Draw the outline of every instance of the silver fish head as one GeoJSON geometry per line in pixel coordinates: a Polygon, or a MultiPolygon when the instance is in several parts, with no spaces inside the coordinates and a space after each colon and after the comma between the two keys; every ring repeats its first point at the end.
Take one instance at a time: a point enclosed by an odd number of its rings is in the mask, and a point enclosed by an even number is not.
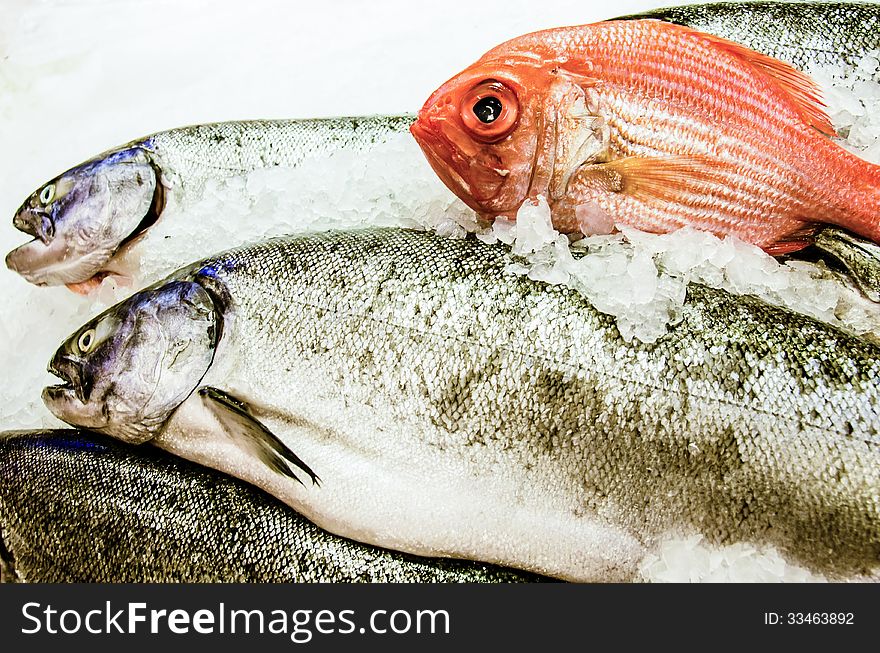
{"type": "Polygon", "coordinates": [[[32,241],[13,250],[6,257],[6,266],[36,285],[80,284],[94,277],[124,244],[133,239],[156,219],[164,206],[163,188],[148,153],[140,147],[134,146],[103,155],[69,170],[33,193],[19,209],[13,219],[13,225],[21,231],[34,237],[32,241]]]}
{"type": "Polygon", "coordinates": [[[212,363],[220,322],[219,313],[210,294],[199,284],[188,281],[172,281],[136,294],[99,315],[67,339],[58,350],[49,365],[49,371],[63,380],[62,384],[45,388],[42,397],[49,410],[60,419],[72,425],[90,428],[128,442],[141,443],[154,437],[177,407],[194,391],[212,363]]]}

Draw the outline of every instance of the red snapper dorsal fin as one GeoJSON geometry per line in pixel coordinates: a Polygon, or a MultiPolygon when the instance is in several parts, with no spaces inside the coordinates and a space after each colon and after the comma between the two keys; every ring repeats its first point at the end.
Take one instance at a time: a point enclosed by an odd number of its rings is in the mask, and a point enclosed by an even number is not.
{"type": "Polygon", "coordinates": [[[689,32],[709,42],[762,72],[790,97],[803,120],[822,133],[830,137],[836,136],[836,132],[827,113],[821,89],[810,77],[796,69],[787,63],[755,51],[742,45],[726,39],[681,26],[675,26],[680,30],[689,32]]]}

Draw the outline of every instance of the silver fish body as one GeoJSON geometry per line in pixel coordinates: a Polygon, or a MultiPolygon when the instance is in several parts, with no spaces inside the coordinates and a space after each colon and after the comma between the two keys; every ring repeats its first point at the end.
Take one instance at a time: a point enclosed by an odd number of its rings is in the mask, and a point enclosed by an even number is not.
{"type": "Polygon", "coordinates": [[[155,134],[141,141],[140,146],[149,153],[154,164],[166,175],[187,184],[209,179],[217,179],[269,167],[295,167],[311,156],[330,155],[342,151],[365,152],[394,135],[406,132],[414,117],[405,114],[396,116],[375,116],[339,118],[286,120],[259,120],[216,123],[169,130],[155,134]]]}
{"type": "MultiPolygon", "coordinates": [[[[734,41],[770,56],[787,62],[804,72],[814,66],[832,69],[842,78],[855,72],[859,59],[880,48],[880,4],[841,2],[759,2],[722,2],[665,8],[625,17],[634,19],[653,18],[686,26],[734,41]]],[[[874,81],[880,81],[875,75],[874,81]]]]}
{"type": "Polygon", "coordinates": [[[331,155],[340,152],[363,153],[408,129],[412,116],[396,116],[287,120],[261,120],[218,123],[179,128],[153,134],[97,156],[63,173],[35,191],[13,217],[14,226],[35,239],[11,251],[5,259],[8,267],[36,285],[85,284],[115,270],[112,263],[123,248],[137,246],[136,239],[160,219],[169,205],[199,196],[207,180],[219,180],[259,169],[279,166],[294,168],[310,157],[331,155]]]}
{"type": "MultiPolygon", "coordinates": [[[[639,562],[669,537],[698,533],[717,546],[744,541],[778,548],[789,561],[835,577],[871,576],[880,560],[880,348],[805,317],[743,297],[692,285],[679,323],[653,345],[623,341],[613,321],[569,288],[544,285],[504,272],[512,257],[500,247],[400,229],[279,239],[231,251],[185,269],[164,285],[192,283],[215,299],[217,339],[211,363],[188,398],[159,426],[149,423],[156,446],[259,485],[328,530],[361,541],[418,554],[476,559],[574,580],[622,580],[637,577],[639,562]],[[286,455],[289,470],[252,444],[267,433],[281,441],[267,446],[286,455]],[[218,411],[212,393],[218,389],[232,398],[218,411]],[[237,436],[246,412],[259,426],[237,436]]],[[[109,337],[94,360],[74,348],[76,340],[121,321],[135,325],[149,295],[107,312],[64,344],[51,368],[69,384],[44,391],[48,407],[73,425],[108,416],[98,388],[82,401],[72,389],[86,375],[89,387],[124,389],[114,365],[130,368],[137,363],[117,363],[113,347],[130,352],[132,340],[117,344],[109,337]]],[[[109,434],[127,438],[127,425],[104,426],[109,434]]],[[[193,355],[186,345],[174,344],[175,359],[193,355]]],[[[175,327],[166,319],[163,339],[172,340],[175,327]]]]}
{"type": "Polygon", "coordinates": [[[149,447],[137,448],[92,433],[72,431],[0,433],[0,566],[3,581],[38,582],[526,582],[540,579],[532,575],[464,561],[421,559],[352,542],[324,532],[282,504],[249,485],[149,447]]]}

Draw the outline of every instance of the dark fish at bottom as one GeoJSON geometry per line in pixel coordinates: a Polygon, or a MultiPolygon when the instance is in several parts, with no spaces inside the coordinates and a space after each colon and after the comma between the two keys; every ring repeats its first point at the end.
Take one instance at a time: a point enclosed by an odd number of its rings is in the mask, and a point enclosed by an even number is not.
{"type": "Polygon", "coordinates": [[[363,545],[324,532],[287,507],[253,487],[150,447],[138,448],[77,430],[0,433],[0,566],[3,581],[56,582],[524,582],[542,579],[533,575],[465,561],[419,558],[363,545]]]}

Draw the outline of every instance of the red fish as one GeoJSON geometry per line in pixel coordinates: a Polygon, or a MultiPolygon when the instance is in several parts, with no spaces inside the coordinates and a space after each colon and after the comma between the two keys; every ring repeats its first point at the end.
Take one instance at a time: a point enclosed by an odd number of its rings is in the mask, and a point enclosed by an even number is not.
{"type": "Polygon", "coordinates": [[[544,195],[550,204],[555,227],[565,232],[606,233],[617,223],[652,232],[667,232],[688,225],[720,235],[732,234],[778,255],[806,247],[821,222],[837,225],[880,242],[880,168],[851,154],[832,141],[834,131],[813,81],[789,65],[718,37],[655,20],[608,22],[536,32],[503,43],[439,88],[426,102],[411,129],[433,168],[448,187],[483,217],[514,216],[524,200],[544,195]]]}

